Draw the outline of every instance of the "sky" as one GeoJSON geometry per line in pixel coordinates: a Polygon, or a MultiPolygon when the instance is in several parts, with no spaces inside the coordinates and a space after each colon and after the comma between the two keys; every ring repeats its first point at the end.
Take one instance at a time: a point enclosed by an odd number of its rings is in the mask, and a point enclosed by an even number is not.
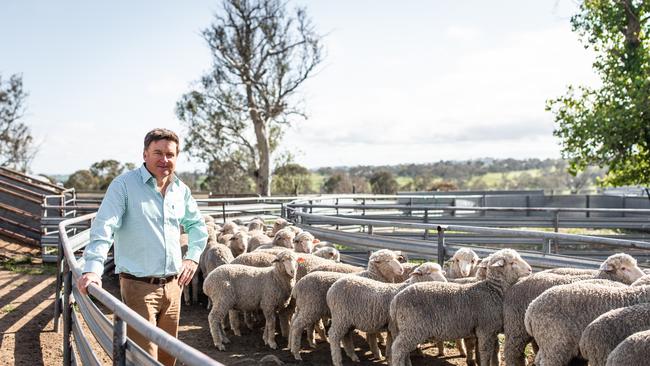
{"type": "MultiPolygon", "coordinates": [[[[292,0],[288,7],[304,6],[320,34],[324,34],[325,59],[298,93],[309,119],[294,122],[287,132],[281,152],[290,151],[298,162],[308,167],[401,164],[485,158],[560,158],[560,143],[553,135],[553,115],[545,110],[546,100],[562,95],[568,85],[598,85],[591,67],[594,58],[571,30],[570,17],[577,11],[574,0],[505,0],[501,1],[439,0],[380,1],[376,0],[292,0]]],[[[175,114],[175,103],[211,66],[211,56],[200,31],[209,25],[222,2],[214,0],[166,1],[152,0],[79,1],[20,0],[0,3],[0,73],[5,81],[11,74],[22,73],[24,86],[29,95],[23,123],[28,124],[40,148],[30,170],[38,174],[70,174],[105,159],[137,163],[142,162],[142,141],[146,132],[156,127],[171,128],[182,136],[186,130],[175,114]]],[[[182,153],[177,168],[181,171],[204,169],[204,165],[182,153]]]]}

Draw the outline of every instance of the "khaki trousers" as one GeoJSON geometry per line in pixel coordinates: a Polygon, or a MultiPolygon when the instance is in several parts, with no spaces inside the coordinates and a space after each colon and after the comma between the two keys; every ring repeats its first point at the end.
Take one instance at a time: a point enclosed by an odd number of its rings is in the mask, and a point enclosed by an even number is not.
{"type": "MultiPolygon", "coordinates": [[[[163,285],[151,284],[144,282],[120,277],[120,289],[122,300],[126,305],[146,319],[152,324],[158,327],[174,337],[177,338],[180,313],[180,304],[181,290],[178,284],[178,278],[163,285]]],[[[175,364],[176,359],[153,343],[141,335],[131,327],[127,325],[127,336],[147,353],[164,365],[171,366],[175,364]]]]}

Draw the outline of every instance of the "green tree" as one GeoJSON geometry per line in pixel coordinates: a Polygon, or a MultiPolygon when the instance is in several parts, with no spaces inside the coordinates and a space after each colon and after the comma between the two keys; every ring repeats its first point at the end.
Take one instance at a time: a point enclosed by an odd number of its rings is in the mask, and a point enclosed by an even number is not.
{"type": "Polygon", "coordinates": [[[224,195],[235,194],[251,193],[255,192],[254,183],[250,176],[244,171],[236,160],[216,160],[211,162],[208,169],[206,178],[201,185],[201,189],[216,194],[224,195]]]}
{"type": "Polygon", "coordinates": [[[287,163],[275,169],[273,183],[273,194],[279,194],[292,195],[296,194],[313,193],[311,185],[311,173],[307,168],[295,163],[287,163]]]}
{"type": "Polygon", "coordinates": [[[633,0],[586,0],[581,3],[579,13],[571,18],[573,28],[579,35],[586,48],[592,48],[596,55],[593,67],[601,79],[601,86],[594,88],[569,86],[566,95],[547,101],[547,107],[554,115],[557,126],[553,134],[561,139],[563,157],[568,158],[570,166],[569,171],[574,174],[592,165],[609,168],[603,183],[609,185],[650,184],[650,56],[648,49],[650,2],[633,0]]]}
{"type": "Polygon", "coordinates": [[[98,190],[99,185],[99,181],[98,177],[93,174],[90,170],[85,169],[83,170],[79,170],[70,175],[64,185],[67,188],[74,188],[77,190],[85,191],[98,190]]]}
{"type": "Polygon", "coordinates": [[[271,155],[280,142],[284,130],[294,116],[304,116],[295,98],[298,88],[310,76],[321,61],[321,37],[317,35],[304,9],[298,9],[291,15],[286,9],[286,3],[280,0],[223,0],[222,10],[216,14],[213,24],[202,32],[213,56],[213,69],[201,78],[195,89],[185,94],[177,104],[177,115],[189,129],[184,143],[189,154],[208,162],[220,161],[222,165],[233,162],[233,156],[239,157],[234,166],[255,180],[258,193],[269,196],[271,192],[271,155]]]}
{"type": "Polygon", "coordinates": [[[29,127],[20,121],[24,114],[25,110],[25,103],[28,95],[23,89],[22,75],[12,75],[6,83],[2,79],[2,75],[0,75],[0,166],[4,166],[25,172],[28,171],[30,164],[37,152],[29,127]]]}
{"type": "Polygon", "coordinates": [[[90,172],[98,179],[98,190],[106,190],[114,178],[121,174],[123,171],[129,167],[133,168],[133,163],[129,166],[123,165],[118,161],[110,159],[108,160],[103,160],[99,162],[92,164],[90,168],[90,172]]]}
{"type": "Polygon", "coordinates": [[[369,180],[372,191],[375,194],[395,194],[399,188],[398,183],[393,174],[393,173],[386,171],[381,171],[375,173],[371,176],[369,180]]]}

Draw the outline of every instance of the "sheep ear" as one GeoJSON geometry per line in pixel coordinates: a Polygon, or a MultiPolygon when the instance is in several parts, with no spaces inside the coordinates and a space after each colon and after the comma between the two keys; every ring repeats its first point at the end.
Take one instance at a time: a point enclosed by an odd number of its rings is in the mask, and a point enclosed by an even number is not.
{"type": "Polygon", "coordinates": [[[606,262],[603,262],[599,268],[599,270],[606,271],[613,271],[614,269],[614,268],[610,263],[606,262]]]}
{"type": "Polygon", "coordinates": [[[505,265],[505,261],[502,259],[500,259],[494,262],[494,263],[489,266],[493,267],[503,267],[505,265]]]}
{"type": "Polygon", "coordinates": [[[442,270],[440,271],[443,276],[447,275],[446,274],[446,271],[442,270]]]}

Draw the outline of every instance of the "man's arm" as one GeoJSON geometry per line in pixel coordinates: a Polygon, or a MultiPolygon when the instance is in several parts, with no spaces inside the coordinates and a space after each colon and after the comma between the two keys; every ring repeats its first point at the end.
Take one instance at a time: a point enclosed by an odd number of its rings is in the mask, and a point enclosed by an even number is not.
{"type": "Polygon", "coordinates": [[[186,188],[185,197],[185,214],[180,223],[188,234],[188,249],[184,258],[183,258],[181,270],[179,278],[179,285],[184,286],[190,282],[196,270],[200,256],[204,249],[208,238],[207,228],[197,204],[191,194],[190,190],[186,188]]]}
{"type": "Polygon", "coordinates": [[[84,251],[84,256],[85,264],[83,270],[83,274],[77,282],[77,286],[82,294],[87,294],[87,287],[90,283],[94,283],[101,287],[101,278],[108,252],[113,242],[113,237],[114,233],[120,226],[122,221],[122,217],[126,209],[126,189],[122,180],[114,180],[109,186],[95,218],[91,225],[90,234],[90,242],[86,247],[84,251]]]}

